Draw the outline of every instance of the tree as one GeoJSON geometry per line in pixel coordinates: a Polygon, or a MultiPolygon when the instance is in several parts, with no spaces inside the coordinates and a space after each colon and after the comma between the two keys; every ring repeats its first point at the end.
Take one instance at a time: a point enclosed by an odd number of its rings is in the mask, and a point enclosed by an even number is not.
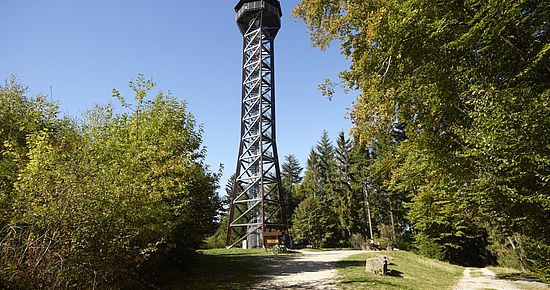
{"type": "Polygon", "coordinates": [[[337,245],[337,237],[335,237],[335,232],[337,229],[337,221],[335,220],[330,208],[326,205],[322,204],[320,200],[312,196],[308,196],[297,206],[293,220],[293,224],[291,231],[293,238],[297,243],[304,244],[311,244],[314,248],[329,247],[333,247],[337,245]]]}
{"type": "Polygon", "coordinates": [[[291,231],[294,241],[300,244],[308,243],[317,248],[321,247],[324,230],[322,226],[322,207],[318,200],[312,196],[308,196],[297,207],[292,220],[293,225],[291,231]]]}
{"type": "Polygon", "coordinates": [[[354,160],[352,154],[353,145],[352,141],[345,136],[344,132],[340,132],[337,138],[335,153],[334,172],[334,176],[331,182],[332,192],[334,192],[335,198],[333,207],[339,222],[339,227],[341,231],[342,240],[341,244],[349,244],[352,234],[362,232],[361,213],[363,202],[361,193],[362,187],[358,185],[360,177],[355,175],[352,169],[354,160]]]}
{"type": "MultiPolygon", "coordinates": [[[[226,246],[226,242],[231,202],[235,199],[236,195],[234,188],[235,183],[236,179],[236,175],[232,174],[228,180],[225,187],[226,195],[221,199],[222,207],[219,218],[219,221],[216,232],[207,238],[205,242],[207,248],[222,248],[226,246]]],[[[238,204],[235,206],[244,208],[240,211],[245,211],[245,205],[238,204]]]]}
{"type": "Polygon", "coordinates": [[[321,179],[319,171],[319,157],[317,153],[314,149],[311,149],[306,163],[305,175],[304,176],[301,184],[297,189],[297,199],[302,200],[309,196],[317,197],[322,187],[321,179]]]}
{"type": "Polygon", "coordinates": [[[285,160],[282,165],[282,182],[284,187],[289,188],[293,188],[302,181],[301,173],[303,169],[300,165],[299,161],[297,159],[293,154],[288,154],[290,155],[285,156],[285,160]]]}
{"type": "Polygon", "coordinates": [[[317,170],[319,183],[320,185],[318,195],[324,203],[332,202],[333,198],[334,198],[332,192],[330,192],[330,186],[334,172],[334,148],[326,130],[324,130],[321,136],[320,140],[315,147],[316,152],[318,157],[317,170]]]}
{"type": "Polygon", "coordinates": [[[3,228],[12,214],[10,209],[14,199],[13,192],[15,183],[19,172],[28,162],[28,150],[27,137],[37,132],[46,128],[54,132],[61,131],[68,124],[68,120],[62,120],[58,118],[57,110],[58,106],[52,102],[48,102],[44,96],[31,97],[27,97],[27,88],[18,83],[17,79],[12,76],[9,80],[5,81],[4,86],[0,86],[0,228],[3,228]]]}
{"type": "Polygon", "coordinates": [[[352,142],[351,161],[351,166],[350,170],[354,178],[352,185],[352,189],[354,193],[354,197],[356,201],[360,202],[361,206],[358,210],[357,217],[361,220],[359,233],[361,233],[364,240],[367,238],[373,239],[372,220],[372,216],[369,197],[368,190],[375,187],[370,176],[370,167],[373,162],[373,157],[370,151],[357,141],[352,142]]]}
{"type": "Polygon", "coordinates": [[[294,155],[290,154],[290,155],[285,156],[285,160],[282,165],[281,176],[283,189],[285,198],[283,199],[285,203],[284,209],[287,217],[290,222],[294,211],[297,205],[301,200],[296,198],[296,187],[302,180],[301,174],[303,169],[297,159],[294,155]]]}
{"type": "Polygon", "coordinates": [[[307,161],[305,175],[299,191],[303,193],[304,197],[311,195],[319,199],[324,203],[331,203],[333,198],[331,191],[331,178],[333,177],[334,163],[334,149],[327,132],[323,131],[320,141],[318,141],[317,145],[311,150],[307,161]]]}
{"type": "Polygon", "coordinates": [[[366,186],[369,193],[369,198],[374,200],[377,218],[375,222],[380,231],[380,235],[386,237],[385,244],[407,248],[410,243],[410,231],[411,225],[407,217],[408,211],[405,205],[411,202],[410,197],[413,193],[408,187],[390,186],[391,177],[393,172],[398,170],[401,165],[402,161],[396,151],[402,141],[407,140],[405,127],[395,121],[391,126],[389,134],[380,136],[374,141],[370,148],[369,153],[371,160],[369,164],[367,182],[366,186]],[[382,228],[386,232],[382,234],[382,228]]]}
{"type": "Polygon", "coordinates": [[[218,176],[210,172],[204,162],[205,152],[201,145],[201,132],[185,105],[173,96],[160,92],[151,102],[145,97],[154,84],[140,76],[130,84],[135,94],[135,106],[126,105],[128,112],[114,114],[112,107],[97,107],[90,111],[80,126],[69,127],[63,130],[53,130],[47,127],[28,135],[26,139],[28,162],[20,171],[14,185],[13,202],[10,209],[13,214],[2,231],[0,284],[21,288],[34,288],[44,284],[61,289],[75,285],[86,288],[103,287],[121,287],[138,288],[149,273],[160,270],[162,265],[184,261],[214,228],[214,218],[220,205],[216,192],[218,176]]]}
{"type": "Polygon", "coordinates": [[[409,194],[412,201],[410,217],[417,235],[417,245],[433,245],[442,251],[442,258],[457,261],[476,251],[481,255],[487,245],[483,237],[495,228],[506,237],[521,235],[523,242],[514,244],[509,242],[508,246],[517,250],[524,243],[533,250],[526,266],[546,279],[550,278],[550,269],[544,265],[550,258],[550,243],[548,221],[550,214],[547,199],[541,198],[549,193],[548,180],[548,101],[550,86],[549,46],[550,36],[547,20],[550,14],[550,7],[543,1],[449,1],[435,3],[423,0],[381,1],[302,0],[293,13],[308,24],[314,44],[324,49],[334,40],[340,41],[342,53],[353,62],[349,70],[341,73],[345,86],[362,91],[352,110],[355,137],[367,146],[389,134],[391,128],[397,121],[407,129],[407,139],[397,145],[390,158],[400,163],[392,168],[386,184],[389,190],[409,194]]]}
{"type": "Polygon", "coordinates": [[[315,229],[319,228],[323,230],[323,234],[315,238],[314,242],[309,238],[305,239],[322,247],[340,245],[342,240],[333,204],[334,200],[334,193],[332,190],[332,182],[334,166],[334,149],[326,131],[324,131],[319,142],[310,152],[303,181],[297,189],[297,195],[301,201],[296,210],[301,207],[301,213],[296,212],[292,220],[293,224],[292,231],[295,238],[304,236],[299,232],[303,232],[304,224],[309,225],[306,227],[315,229]],[[319,218],[311,219],[305,216],[307,211],[306,208],[313,211],[312,207],[319,211],[319,218]],[[308,222],[300,222],[301,218],[306,218],[308,222]],[[305,205],[301,206],[302,202],[305,205]]]}

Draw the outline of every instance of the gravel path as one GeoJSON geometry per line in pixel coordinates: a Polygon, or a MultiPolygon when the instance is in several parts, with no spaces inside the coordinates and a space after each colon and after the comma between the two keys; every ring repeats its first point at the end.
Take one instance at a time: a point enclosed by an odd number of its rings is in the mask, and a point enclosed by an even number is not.
{"type": "Polygon", "coordinates": [[[267,274],[264,281],[253,288],[256,289],[336,289],[336,282],[335,277],[336,275],[335,262],[352,255],[367,252],[365,251],[322,251],[318,252],[304,251],[300,251],[303,255],[282,261],[276,261],[266,266],[267,274]]]}
{"type": "Polygon", "coordinates": [[[527,289],[550,289],[546,284],[538,282],[528,281],[511,281],[497,278],[495,273],[486,268],[466,268],[464,271],[464,276],[453,289],[456,290],[467,290],[490,289],[506,290],[527,289]]]}

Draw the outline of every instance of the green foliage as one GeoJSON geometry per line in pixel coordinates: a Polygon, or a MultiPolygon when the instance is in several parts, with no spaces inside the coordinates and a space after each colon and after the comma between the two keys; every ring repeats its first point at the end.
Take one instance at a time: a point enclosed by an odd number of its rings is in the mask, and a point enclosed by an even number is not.
{"type": "Polygon", "coordinates": [[[314,196],[320,198],[325,203],[332,202],[334,196],[331,194],[330,189],[331,179],[333,175],[334,163],[334,149],[327,132],[323,131],[321,139],[317,144],[310,152],[307,162],[306,170],[301,189],[305,196],[314,196]]]}
{"type": "Polygon", "coordinates": [[[527,268],[532,270],[534,274],[541,278],[544,282],[549,283],[550,281],[550,247],[547,241],[543,239],[536,239],[528,237],[525,240],[525,251],[527,263],[527,268]]]}
{"type": "MultiPolygon", "coordinates": [[[[319,227],[324,229],[326,238],[306,239],[308,241],[316,240],[316,246],[322,245],[333,247],[350,247],[353,234],[360,234],[363,238],[370,237],[368,221],[371,220],[376,234],[378,226],[386,225],[384,228],[391,238],[385,240],[385,244],[407,248],[407,223],[404,206],[405,200],[402,195],[387,190],[387,186],[383,184],[383,179],[379,177],[380,173],[375,171],[372,167],[375,156],[372,150],[368,150],[341,132],[336,140],[336,148],[332,144],[326,131],[322,133],[321,139],[311,151],[309,157],[304,178],[297,188],[296,193],[297,199],[304,201],[304,206],[311,207],[311,200],[305,202],[307,198],[313,198],[322,207],[323,219],[312,219],[310,228],[319,227]],[[367,204],[370,204],[371,218],[368,217],[367,204]],[[322,220],[328,223],[322,225],[322,220]]],[[[302,218],[309,219],[304,210],[302,215],[293,215],[293,222],[297,221],[302,218]]],[[[292,227],[294,231],[299,232],[303,231],[303,223],[296,227],[292,227]]],[[[382,154],[387,151],[380,149],[376,150],[382,154]]]]}
{"type": "Polygon", "coordinates": [[[419,232],[415,237],[415,245],[417,253],[418,253],[426,257],[440,260],[444,260],[447,256],[445,247],[439,241],[423,232],[419,232]]]}
{"type": "Polygon", "coordinates": [[[299,197],[302,200],[295,211],[292,220],[293,227],[291,232],[295,241],[309,243],[316,248],[321,247],[335,247],[340,245],[342,241],[342,236],[338,226],[335,203],[338,198],[335,190],[333,181],[335,174],[335,153],[334,148],[326,131],[324,131],[319,142],[311,151],[308,159],[304,178],[298,189],[299,197]]]}
{"type": "Polygon", "coordinates": [[[18,83],[14,76],[0,86],[0,228],[4,227],[11,214],[10,208],[14,198],[14,183],[16,182],[18,172],[28,163],[28,157],[27,136],[31,135],[44,129],[48,129],[52,131],[55,136],[59,130],[63,130],[63,124],[67,121],[58,119],[57,114],[57,104],[48,102],[44,96],[39,96],[32,98],[26,96],[27,89],[18,83]]]}
{"type": "MultiPolygon", "coordinates": [[[[225,187],[226,195],[222,199],[222,209],[220,214],[219,221],[216,231],[210,236],[206,240],[204,246],[209,249],[225,248],[227,236],[229,216],[230,212],[230,208],[232,200],[236,197],[234,189],[236,179],[235,174],[232,174],[227,182],[225,187]]],[[[237,204],[237,206],[243,206],[238,204],[237,204]]]]}
{"type": "Polygon", "coordinates": [[[289,254],[275,256],[269,251],[262,249],[245,249],[234,248],[230,249],[220,249],[200,250],[198,256],[194,257],[194,261],[191,267],[172,268],[165,272],[162,278],[163,282],[160,289],[203,289],[207,290],[214,289],[249,289],[259,282],[266,273],[265,265],[270,264],[277,263],[277,260],[284,260],[288,259],[289,254]]]}
{"type": "Polygon", "coordinates": [[[283,189],[284,195],[283,201],[284,203],[284,211],[288,221],[291,222],[294,211],[296,207],[301,201],[297,196],[297,186],[302,180],[301,174],[303,170],[298,160],[294,155],[290,154],[290,155],[285,156],[285,160],[281,167],[281,181],[283,189]]]}
{"type": "Polygon", "coordinates": [[[226,244],[228,225],[229,216],[228,215],[224,215],[221,219],[215,232],[210,236],[206,239],[204,247],[208,249],[225,248],[226,244]]]}
{"type": "Polygon", "coordinates": [[[514,234],[513,236],[508,236],[496,233],[499,229],[491,229],[496,232],[490,233],[489,238],[489,243],[488,250],[496,256],[496,261],[499,266],[507,268],[517,269],[522,271],[526,271],[525,266],[525,254],[523,244],[523,240],[522,236],[518,234],[514,234]]]}
{"type": "MultiPolygon", "coordinates": [[[[350,69],[340,74],[348,89],[357,89],[361,92],[350,114],[355,125],[354,136],[368,147],[389,138],[396,123],[406,129],[407,140],[392,145],[373,167],[383,181],[383,189],[397,197],[389,200],[410,203],[408,216],[416,233],[417,245],[436,256],[458,262],[474,259],[491,261],[486,251],[489,232],[493,241],[505,241],[518,234],[537,245],[530,248],[532,259],[527,263],[518,261],[537,273],[548,273],[544,266],[550,239],[550,210],[548,203],[550,165],[549,128],[550,59],[549,54],[550,30],[548,24],[550,8],[544,1],[479,1],[446,1],[437,3],[423,0],[387,1],[302,0],[294,12],[295,16],[302,18],[310,28],[313,44],[325,49],[333,40],[339,40],[343,54],[351,60],[350,69]]],[[[527,247],[527,241],[513,246],[527,247]]]]}
{"type": "Polygon", "coordinates": [[[323,233],[324,230],[320,222],[323,213],[320,203],[313,197],[306,197],[298,206],[295,211],[292,222],[293,225],[291,233],[295,242],[298,243],[309,242],[312,246],[316,248],[320,247],[323,233]]]}
{"type": "MultiPolygon", "coordinates": [[[[46,266],[50,268],[59,268],[58,260],[63,257],[52,257],[45,259],[39,255],[47,252],[50,244],[55,243],[56,232],[48,232],[41,236],[36,234],[30,235],[27,230],[23,235],[17,235],[26,230],[13,223],[13,219],[20,213],[16,211],[19,199],[16,183],[20,177],[19,175],[31,162],[32,157],[38,153],[37,149],[47,149],[45,138],[59,139],[67,130],[71,130],[71,122],[57,118],[57,105],[48,101],[42,95],[35,98],[25,96],[27,89],[18,83],[13,76],[4,86],[0,86],[0,260],[0,284],[7,285],[17,285],[28,288],[31,284],[25,278],[18,275],[17,264],[11,263],[10,259],[24,251],[28,259],[18,261],[20,266],[23,262],[27,268],[35,272],[36,281],[40,280],[46,282],[42,274],[42,269],[38,266],[46,266]],[[17,239],[21,242],[28,243],[31,247],[22,247],[9,243],[10,239],[17,239]],[[38,143],[35,150],[30,150],[29,145],[32,141],[38,143]],[[43,265],[38,265],[36,261],[40,261],[43,265]],[[37,240],[46,241],[38,244],[37,240]],[[21,241],[22,237],[27,240],[21,241]]],[[[52,223],[56,221],[42,221],[43,224],[48,222],[52,223]]]]}
{"type": "Polygon", "coordinates": [[[361,200],[355,199],[358,197],[357,193],[357,188],[352,188],[355,182],[351,169],[352,161],[352,144],[351,140],[346,138],[343,132],[340,132],[337,141],[337,145],[335,151],[333,175],[331,182],[331,189],[334,194],[334,200],[333,205],[339,224],[343,241],[349,241],[354,233],[361,231],[358,214],[362,207],[361,200]]]}
{"type": "Polygon", "coordinates": [[[335,229],[336,222],[330,208],[323,204],[319,199],[312,196],[309,196],[300,203],[296,209],[293,219],[293,226],[291,230],[291,233],[295,242],[302,244],[309,244],[316,248],[333,246],[335,243],[334,229],[335,229]]]}
{"type": "Polygon", "coordinates": [[[111,107],[97,107],[90,111],[80,126],[68,126],[62,130],[41,129],[26,136],[26,144],[28,161],[20,170],[14,186],[13,202],[8,224],[2,231],[2,261],[5,266],[0,273],[0,282],[17,287],[39,287],[43,285],[64,288],[74,285],[85,288],[104,287],[135,287],[161,264],[183,262],[187,255],[195,250],[207,234],[214,229],[213,221],[219,206],[216,190],[218,177],[210,172],[203,162],[205,152],[201,145],[201,130],[197,128],[194,118],[176,98],[161,92],[151,101],[144,99],[154,84],[140,76],[132,85],[137,103],[133,107],[124,102],[131,113],[114,114],[111,107]]]}

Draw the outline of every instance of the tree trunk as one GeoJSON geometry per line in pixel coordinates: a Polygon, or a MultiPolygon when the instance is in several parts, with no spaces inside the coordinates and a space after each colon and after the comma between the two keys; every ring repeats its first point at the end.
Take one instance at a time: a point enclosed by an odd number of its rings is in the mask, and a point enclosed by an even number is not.
{"type": "Polygon", "coordinates": [[[370,236],[371,240],[374,240],[373,233],[371,216],[370,207],[369,197],[366,185],[363,186],[365,197],[365,204],[367,211],[369,228],[370,232],[370,236]]]}
{"type": "Polygon", "coordinates": [[[526,272],[525,262],[524,260],[523,249],[521,241],[521,239],[519,239],[517,234],[514,234],[513,240],[511,236],[507,237],[510,244],[517,255],[521,268],[523,272],[526,272]]]}
{"type": "Polygon", "coordinates": [[[392,203],[390,199],[389,202],[389,208],[390,218],[392,229],[392,243],[395,243],[396,237],[395,225],[393,212],[392,203]]]}

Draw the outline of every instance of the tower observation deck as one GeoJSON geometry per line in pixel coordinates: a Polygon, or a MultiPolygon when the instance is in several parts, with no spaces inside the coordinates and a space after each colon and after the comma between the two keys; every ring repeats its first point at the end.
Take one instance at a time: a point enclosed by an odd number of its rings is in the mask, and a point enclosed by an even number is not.
{"type": "Polygon", "coordinates": [[[274,40],[281,26],[282,9],[278,0],[240,0],[235,8],[237,24],[243,36],[242,97],[240,146],[237,161],[235,185],[233,189],[235,196],[231,203],[228,227],[227,246],[232,247],[236,245],[248,248],[258,248],[264,246],[266,236],[273,236],[267,233],[286,229],[285,218],[282,205],[281,182],[276,141],[275,116],[274,40]]]}

